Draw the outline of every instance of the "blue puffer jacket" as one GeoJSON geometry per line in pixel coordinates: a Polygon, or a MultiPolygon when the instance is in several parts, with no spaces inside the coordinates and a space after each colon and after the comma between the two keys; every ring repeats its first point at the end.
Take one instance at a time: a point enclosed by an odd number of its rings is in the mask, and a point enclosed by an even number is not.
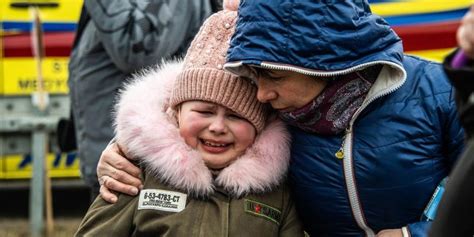
{"type": "Polygon", "coordinates": [[[376,64],[384,66],[361,108],[355,113],[345,134],[334,136],[322,136],[307,133],[297,128],[292,128],[293,142],[290,175],[298,210],[308,233],[314,236],[372,236],[382,229],[403,228],[404,235],[425,236],[429,223],[419,221],[422,213],[437,185],[448,173],[463,147],[464,133],[457,118],[457,113],[453,97],[453,90],[439,65],[414,57],[403,55],[401,41],[382,18],[371,14],[367,2],[362,0],[344,1],[332,1],[252,0],[241,2],[236,32],[232,40],[228,55],[227,69],[243,76],[252,76],[251,66],[294,71],[308,75],[327,76],[346,74],[376,64]],[[344,153],[343,159],[336,158],[335,153],[341,149],[344,153]]]}

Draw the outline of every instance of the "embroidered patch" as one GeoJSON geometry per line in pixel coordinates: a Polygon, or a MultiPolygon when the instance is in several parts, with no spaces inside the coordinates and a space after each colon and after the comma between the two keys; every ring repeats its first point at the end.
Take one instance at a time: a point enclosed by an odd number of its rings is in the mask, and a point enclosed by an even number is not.
{"type": "Polygon", "coordinates": [[[258,216],[263,217],[279,225],[281,220],[281,211],[275,208],[265,204],[255,201],[247,199],[245,199],[244,202],[244,208],[245,212],[258,216]]]}
{"type": "Polygon", "coordinates": [[[156,189],[145,189],[140,192],[138,207],[138,210],[147,209],[151,209],[170,212],[181,212],[185,208],[187,195],[183,193],[164,190],[156,189]]]}

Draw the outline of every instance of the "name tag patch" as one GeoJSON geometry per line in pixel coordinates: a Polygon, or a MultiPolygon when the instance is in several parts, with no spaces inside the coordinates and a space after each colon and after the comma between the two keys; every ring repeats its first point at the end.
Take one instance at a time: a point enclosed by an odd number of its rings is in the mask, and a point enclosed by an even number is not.
{"type": "Polygon", "coordinates": [[[157,189],[145,189],[140,192],[138,207],[138,210],[147,209],[151,209],[169,212],[181,212],[185,208],[187,195],[183,193],[157,189]]]}
{"type": "Polygon", "coordinates": [[[281,220],[281,211],[275,208],[265,204],[255,201],[247,199],[245,199],[244,202],[244,208],[245,212],[258,216],[262,217],[271,221],[279,225],[281,220]]]}

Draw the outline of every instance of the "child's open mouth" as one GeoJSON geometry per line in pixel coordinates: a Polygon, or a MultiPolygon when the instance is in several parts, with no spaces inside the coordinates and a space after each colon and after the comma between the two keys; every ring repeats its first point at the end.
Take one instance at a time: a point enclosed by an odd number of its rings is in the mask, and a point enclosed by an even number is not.
{"type": "Polygon", "coordinates": [[[201,139],[200,140],[203,145],[204,146],[202,146],[204,150],[210,153],[221,153],[227,151],[232,143],[227,143],[212,141],[201,139]]]}

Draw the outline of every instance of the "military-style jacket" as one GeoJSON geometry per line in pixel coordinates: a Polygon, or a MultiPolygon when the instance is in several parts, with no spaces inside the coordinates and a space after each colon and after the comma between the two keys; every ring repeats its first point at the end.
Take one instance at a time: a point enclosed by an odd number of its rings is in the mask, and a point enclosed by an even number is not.
{"type": "Polygon", "coordinates": [[[139,196],[133,197],[126,195],[120,195],[117,204],[110,204],[98,197],[90,208],[81,224],[76,236],[168,236],[200,236],[204,237],[219,236],[286,236],[291,237],[304,235],[298,222],[295,211],[285,186],[272,192],[261,195],[249,195],[236,199],[222,189],[216,189],[213,194],[205,198],[195,198],[160,183],[153,176],[147,175],[144,182],[144,187],[139,196]]]}
{"type": "Polygon", "coordinates": [[[116,116],[116,136],[118,144],[127,144],[130,155],[138,157],[143,169],[144,186],[139,195],[135,197],[120,195],[117,204],[110,204],[99,198],[95,200],[82,222],[75,236],[292,236],[303,236],[302,228],[299,222],[287,187],[284,182],[289,160],[289,136],[283,123],[277,120],[269,124],[257,137],[253,145],[240,157],[217,174],[213,174],[205,165],[198,152],[188,147],[180,136],[174,117],[167,104],[171,91],[171,86],[181,68],[181,63],[170,63],[136,78],[126,87],[119,100],[116,116]]]}

